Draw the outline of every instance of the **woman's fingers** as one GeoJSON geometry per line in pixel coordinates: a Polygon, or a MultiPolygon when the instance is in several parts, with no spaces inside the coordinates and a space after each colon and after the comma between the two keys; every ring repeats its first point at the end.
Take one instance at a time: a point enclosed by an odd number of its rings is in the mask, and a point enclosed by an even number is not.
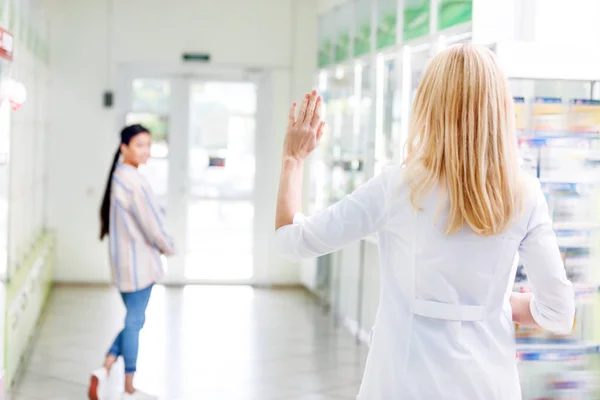
{"type": "Polygon", "coordinates": [[[305,120],[301,121],[311,125],[312,125],[312,120],[314,116],[315,112],[315,109],[317,101],[317,93],[314,89],[311,93],[305,120]]]}
{"type": "Polygon", "coordinates": [[[288,129],[289,129],[295,124],[296,118],[296,109],[297,103],[295,102],[293,102],[292,106],[291,106],[289,114],[288,129]]]}
{"type": "Polygon", "coordinates": [[[298,119],[295,121],[301,124],[304,122],[306,116],[308,104],[309,104],[310,96],[309,94],[306,94],[300,108],[298,119]]]}
{"type": "Polygon", "coordinates": [[[317,132],[316,137],[317,142],[318,144],[323,134],[325,125],[325,121],[320,121],[317,132]]]}
{"type": "Polygon", "coordinates": [[[306,94],[299,108],[297,119],[296,114],[297,103],[293,103],[289,111],[287,132],[284,147],[284,152],[288,155],[301,159],[305,159],[314,149],[323,135],[325,122],[321,121],[322,115],[322,99],[314,89],[310,94],[306,94]]]}
{"type": "Polygon", "coordinates": [[[314,129],[320,127],[322,108],[322,100],[321,96],[317,96],[316,102],[312,119],[310,122],[311,127],[314,129]]]}

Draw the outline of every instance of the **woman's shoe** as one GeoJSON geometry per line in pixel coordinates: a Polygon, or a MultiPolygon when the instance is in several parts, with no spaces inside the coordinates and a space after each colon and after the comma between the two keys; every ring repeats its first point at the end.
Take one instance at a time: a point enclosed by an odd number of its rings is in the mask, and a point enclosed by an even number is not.
{"type": "Polygon", "coordinates": [[[107,377],[107,372],[105,368],[100,368],[92,372],[90,383],[88,391],[88,396],[90,400],[105,400],[105,392],[107,377]]]}
{"type": "Polygon", "coordinates": [[[158,397],[150,395],[146,393],[137,390],[132,394],[126,392],[122,395],[121,399],[124,400],[158,400],[158,397]]]}

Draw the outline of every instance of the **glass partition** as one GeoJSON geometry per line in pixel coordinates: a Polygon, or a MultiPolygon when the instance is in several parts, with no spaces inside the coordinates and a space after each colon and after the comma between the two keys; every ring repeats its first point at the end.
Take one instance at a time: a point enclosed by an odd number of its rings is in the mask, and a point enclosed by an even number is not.
{"type": "Polygon", "coordinates": [[[356,77],[354,68],[350,66],[339,66],[335,71],[330,81],[331,85],[329,92],[330,97],[327,105],[330,130],[330,136],[327,146],[330,156],[329,163],[331,170],[331,182],[330,193],[327,197],[330,204],[340,200],[352,187],[347,159],[353,152],[355,142],[353,125],[354,115],[353,111],[356,106],[356,98],[354,89],[356,77]]]}
{"type": "Polygon", "coordinates": [[[331,95],[329,82],[333,77],[333,73],[328,70],[322,70],[316,75],[315,84],[321,94],[323,101],[323,118],[326,122],[321,142],[310,157],[310,173],[309,177],[310,181],[309,188],[310,212],[315,212],[324,208],[329,204],[330,186],[331,188],[332,130],[333,122],[330,116],[329,108],[331,95]]]}
{"type": "Polygon", "coordinates": [[[169,152],[169,110],[171,98],[171,82],[167,79],[135,79],[132,83],[132,96],[131,111],[126,116],[125,124],[141,124],[151,131],[152,137],[151,156],[147,163],[141,167],[141,171],[147,178],[163,208],[166,208],[168,186],[169,164],[168,158],[169,152]]]}
{"type": "Polygon", "coordinates": [[[375,174],[379,173],[385,165],[392,164],[398,164],[402,162],[402,156],[403,148],[401,118],[402,113],[401,76],[402,67],[401,58],[398,53],[390,53],[392,54],[378,56],[377,61],[376,118],[375,157],[375,174]]]}

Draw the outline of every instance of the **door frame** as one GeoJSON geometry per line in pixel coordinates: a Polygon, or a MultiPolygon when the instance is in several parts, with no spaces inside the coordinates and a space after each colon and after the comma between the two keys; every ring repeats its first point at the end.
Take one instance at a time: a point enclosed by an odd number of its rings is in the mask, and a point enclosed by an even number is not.
{"type": "MultiPolygon", "coordinates": [[[[193,280],[185,278],[185,257],[187,253],[187,215],[190,190],[188,171],[189,161],[188,133],[189,119],[189,105],[190,87],[193,81],[252,82],[257,85],[257,98],[255,148],[255,158],[259,158],[259,144],[269,139],[269,131],[260,127],[271,126],[268,117],[271,105],[258,99],[272,98],[263,94],[269,89],[271,71],[264,69],[208,65],[168,64],[129,63],[120,65],[116,72],[115,95],[115,133],[124,127],[127,114],[132,111],[132,84],[135,79],[150,79],[169,80],[171,84],[171,99],[168,113],[169,121],[169,132],[184,131],[181,135],[169,134],[169,154],[182,155],[176,159],[169,156],[167,210],[186,210],[178,213],[167,215],[167,228],[175,240],[177,254],[169,259],[167,275],[162,283],[176,286],[189,284],[232,285],[253,285],[263,283],[268,275],[268,266],[257,262],[258,255],[270,251],[263,241],[257,240],[257,215],[264,215],[265,210],[258,210],[263,204],[257,200],[257,187],[265,186],[261,182],[268,174],[261,170],[261,163],[256,163],[254,181],[253,202],[255,213],[253,224],[253,274],[250,279],[234,280],[193,280]]],[[[135,111],[143,113],[144,109],[135,111]]]]}

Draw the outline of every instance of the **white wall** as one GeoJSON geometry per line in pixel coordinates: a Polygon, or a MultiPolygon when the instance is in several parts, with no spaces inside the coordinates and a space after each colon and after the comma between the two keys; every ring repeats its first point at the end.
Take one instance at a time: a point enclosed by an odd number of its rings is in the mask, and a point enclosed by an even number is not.
{"type": "Polygon", "coordinates": [[[329,11],[333,8],[339,5],[347,2],[349,0],[318,0],[318,13],[320,14],[325,13],[329,11]]]}
{"type": "Polygon", "coordinates": [[[589,0],[571,0],[567,2],[559,0],[529,0],[534,2],[533,8],[534,12],[535,34],[535,40],[550,43],[576,43],[581,44],[585,43],[597,45],[600,40],[597,27],[597,22],[600,15],[600,2],[589,0]]]}
{"type": "Polygon", "coordinates": [[[261,227],[262,242],[267,250],[263,258],[268,274],[261,280],[278,283],[298,282],[298,267],[284,264],[268,250],[274,213],[274,196],[278,175],[280,144],[285,127],[287,109],[293,97],[301,95],[300,87],[309,90],[315,64],[316,42],[315,0],[221,0],[217,2],[177,0],[47,0],[45,4],[50,14],[53,55],[52,60],[53,79],[51,113],[51,137],[48,144],[49,194],[49,225],[57,232],[57,258],[56,279],[60,281],[82,281],[103,282],[109,279],[106,244],[98,241],[98,209],[111,157],[118,142],[114,111],[102,108],[102,92],[113,87],[116,71],[120,65],[137,62],[177,64],[183,51],[209,52],[214,65],[249,66],[274,70],[272,134],[277,140],[270,160],[265,161],[270,168],[264,196],[271,209],[257,216],[261,227]]]}

